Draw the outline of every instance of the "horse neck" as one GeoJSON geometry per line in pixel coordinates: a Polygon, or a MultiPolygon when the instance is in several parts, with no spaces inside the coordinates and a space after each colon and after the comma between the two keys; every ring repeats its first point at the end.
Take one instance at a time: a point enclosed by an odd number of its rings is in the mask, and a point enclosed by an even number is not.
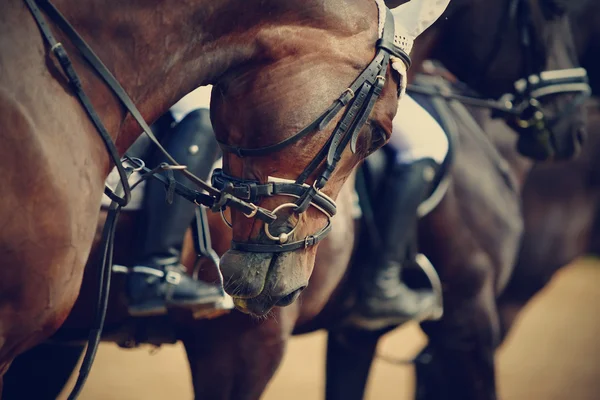
{"type": "Polygon", "coordinates": [[[453,0],[442,17],[417,39],[415,61],[426,59],[434,59],[439,61],[455,76],[486,96],[496,97],[511,89],[514,80],[507,81],[497,77],[520,75],[521,62],[501,64],[504,70],[497,72],[500,56],[491,53],[498,35],[498,30],[501,26],[505,28],[505,32],[502,36],[502,41],[507,43],[514,44],[518,43],[517,29],[515,19],[509,21],[509,25],[505,27],[503,19],[508,0],[487,1],[481,0],[453,0]]]}
{"type": "Polygon", "coordinates": [[[571,25],[574,31],[575,40],[582,66],[587,70],[592,88],[593,93],[596,95],[600,94],[600,77],[598,71],[600,71],[600,58],[596,55],[600,53],[600,2],[596,1],[589,1],[586,7],[583,7],[571,16],[571,25]]]}
{"type": "Polygon", "coordinates": [[[516,190],[520,191],[523,187],[530,172],[534,164],[532,160],[520,154],[517,150],[516,144],[518,137],[514,131],[502,120],[491,118],[489,111],[483,109],[473,108],[469,108],[470,112],[477,123],[485,134],[481,136],[481,132],[471,132],[470,135],[478,135],[480,140],[489,140],[502,159],[497,160],[498,165],[504,164],[514,179],[516,190]]]}
{"type": "MultiPolygon", "coordinates": [[[[287,24],[306,26],[312,25],[345,33],[349,26],[353,29],[364,20],[365,8],[375,6],[360,0],[309,0],[301,2],[283,2],[279,0],[263,0],[259,2],[242,2],[234,0],[209,1],[89,0],[83,8],[77,0],[55,0],[57,7],[80,33],[130,95],[147,121],[154,121],[179,99],[199,86],[218,83],[219,77],[241,65],[272,61],[275,44],[266,45],[260,41],[261,32],[272,30],[287,24]]],[[[133,119],[119,122],[119,148],[124,151],[141,131],[133,119]]],[[[111,112],[120,111],[123,119],[124,115],[115,97],[111,112]]],[[[104,85],[97,79],[91,78],[92,85],[104,85]]],[[[98,104],[107,101],[99,95],[98,104]]],[[[284,39],[279,39],[279,48],[284,39]]],[[[63,36],[63,42],[70,43],[63,36]]]]}
{"type": "MultiPolygon", "coordinates": [[[[153,122],[172,105],[195,88],[215,82],[219,75],[233,66],[240,64],[252,57],[254,50],[250,42],[252,36],[241,32],[229,32],[217,15],[226,16],[233,6],[233,1],[165,1],[127,0],[89,0],[83,8],[76,0],[56,0],[56,6],[79,32],[125,89],[147,121],[153,122]]],[[[125,119],[125,114],[115,96],[112,104],[107,106],[105,89],[94,90],[105,84],[91,74],[87,65],[79,63],[78,71],[85,70],[82,74],[94,104],[105,104],[98,110],[117,139],[119,150],[124,151],[135,139],[141,130],[131,118],[125,119]]],[[[63,38],[63,43],[69,43],[69,39],[63,38]]]]}

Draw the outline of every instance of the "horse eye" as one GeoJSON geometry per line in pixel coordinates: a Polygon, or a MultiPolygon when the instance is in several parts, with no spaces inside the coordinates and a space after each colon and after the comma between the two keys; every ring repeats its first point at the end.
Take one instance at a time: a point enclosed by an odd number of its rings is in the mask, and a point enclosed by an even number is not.
{"type": "Polygon", "coordinates": [[[373,125],[371,142],[368,150],[369,154],[375,151],[381,147],[387,140],[387,135],[384,130],[380,127],[376,126],[374,126],[373,125]]]}

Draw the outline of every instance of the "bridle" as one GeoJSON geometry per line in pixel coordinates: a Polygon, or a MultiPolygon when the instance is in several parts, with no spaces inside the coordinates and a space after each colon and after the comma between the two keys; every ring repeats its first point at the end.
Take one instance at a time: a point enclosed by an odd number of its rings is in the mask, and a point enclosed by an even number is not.
{"type": "Polygon", "coordinates": [[[556,153],[557,141],[553,128],[571,113],[591,95],[591,89],[588,83],[587,73],[584,68],[574,68],[558,70],[540,71],[535,67],[533,62],[535,29],[529,0],[509,0],[497,27],[492,46],[478,75],[480,81],[486,77],[502,46],[505,34],[514,21],[517,25],[520,46],[523,56],[523,69],[525,76],[514,83],[515,93],[507,93],[498,100],[448,93],[440,93],[434,89],[408,85],[407,91],[452,100],[457,100],[467,105],[491,109],[493,118],[502,118],[519,130],[522,135],[529,135],[537,142],[543,145],[546,159],[552,159],[556,153]],[[550,117],[543,109],[542,100],[548,96],[574,94],[572,100],[554,116],[550,117]]]}
{"type": "MultiPolygon", "coordinates": [[[[283,195],[297,198],[294,202],[283,203],[270,212],[276,216],[281,210],[288,210],[297,216],[305,212],[311,206],[323,213],[327,218],[327,223],[321,230],[300,240],[288,242],[298,226],[298,222],[289,230],[275,235],[269,227],[278,220],[264,221],[264,233],[273,243],[268,244],[231,241],[231,249],[259,253],[275,253],[288,252],[313,246],[324,238],[331,229],[331,219],[336,212],[336,203],[321,192],[334,171],[346,147],[350,144],[352,152],[356,152],[356,145],[359,135],[369,116],[384,86],[386,73],[392,56],[400,58],[409,66],[410,58],[403,50],[394,44],[394,22],[392,13],[387,9],[382,37],[376,44],[377,54],[367,67],[327,110],[296,134],[276,144],[258,148],[244,148],[220,142],[223,151],[241,157],[264,157],[279,151],[303,138],[311,133],[322,130],[347,106],[346,110],[326,143],[295,181],[277,180],[263,184],[257,181],[237,178],[227,175],[222,169],[218,169],[213,173],[212,182],[214,186],[223,192],[253,204],[264,198],[283,195]],[[306,183],[307,179],[320,168],[321,169],[311,186],[306,183]]],[[[257,216],[253,212],[244,214],[248,219],[257,216]]],[[[230,223],[225,221],[231,227],[230,223]]]]}
{"type": "Polygon", "coordinates": [[[325,145],[294,183],[269,183],[263,186],[256,182],[233,178],[219,170],[213,179],[214,187],[194,175],[178,163],[160,144],[124,89],[83,39],[49,0],[25,0],[51,50],[61,65],[81,103],[96,127],[118,172],[124,193],[122,197],[116,195],[109,187],[105,187],[105,194],[123,208],[129,201],[131,189],[126,172],[111,138],[82,87],[81,82],[64,47],[55,38],[38,6],[42,7],[65,33],[87,61],[112,90],[150,139],[176,168],[205,192],[191,190],[171,180],[167,182],[153,171],[128,156],[124,157],[134,164],[136,168],[169,185],[169,189],[195,203],[220,212],[227,207],[237,209],[250,218],[257,218],[265,223],[267,236],[280,243],[268,249],[264,245],[233,242],[234,248],[257,252],[275,252],[290,251],[316,244],[331,230],[330,221],[321,231],[298,242],[286,243],[291,232],[274,237],[269,231],[268,225],[277,221],[276,211],[294,206],[293,211],[297,214],[303,213],[312,204],[330,217],[335,214],[335,202],[320,192],[335,169],[343,151],[350,142],[354,152],[358,136],[384,86],[386,72],[392,56],[399,58],[410,67],[410,57],[399,47],[394,44],[394,19],[390,11],[386,8],[382,37],[376,42],[377,54],[368,66],[329,108],[301,131],[277,144],[259,148],[247,149],[220,143],[223,151],[233,153],[241,157],[257,157],[272,154],[298,141],[309,134],[324,129],[344,107],[349,106],[325,145]],[[282,194],[300,197],[297,201],[270,211],[254,204],[262,197],[282,194]],[[325,160],[325,166],[311,187],[306,187],[305,181],[325,160]],[[247,195],[246,190],[257,190],[247,195]]]}
{"type": "MultiPolygon", "coordinates": [[[[88,344],[75,386],[67,399],[76,399],[81,391],[89,374],[102,333],[108,303],[116,223],[121,209],[130,202],[132,187],[127,179],[133,171],[141,172],[144,179],[157,179],[167,186],[167,200],[176,193],[190,201],[220,212],[227,207],[237,209],[250,218],[257,218],[265,223],[265,231],[276,244],[268,245],[245,243],[233,243],[234,248],[257,252],[273,252],[290,251],[311,246],[319,242],[331,229],[331,218],[336,212],[335,202],[320,192],[331,176],[348,144],[355,150],[356,140],[384,86],[386,73],[391,57],[397,57],[409,67],[411,58],[394,43],[394,21],[391,12],[385,7],[385,21],[381,37],[377,42],[377,54],[369,65],[329,108],[308,126],[293,136],[275,145],[254,149],[247,149],[221,144],[225,152],[233,152],[239,156],[264,156],[278,151],[315,131],[324,129],[343,108],[349,106],[325,145],[296,181],[291,183],[274,183],[262,185],[257,182],[232,178],[221,172],[215,175],[213,181],[222,191],[203,181],[177,162],[160,144],[129,96],[113,75],[75,29],[49,0],[24,0],[52,54],[59,63],[73,91],[98,132],[121,179],[117,191],[105,186],[104,192],[112,201],[109,209],[102,236],[103,247],[101,265],[99,272],[99,294],[95,311],[96,317],[88,339],[88,344]],[[115,145],[86,92],[67,52],[63,45],[57,41],[40,8],[44,9],[47,14],[65,34],[87,62],[117,97],[150,139],[173,165],[162,164],[154,169],[147,168],[141,160],[126,156],[121,160],[115,145]],[[268,225],[278,220],[276,213],[281,209],[290,208],[297,214],[303,213],[311,205],[328,215],[328,224],[320,231],[297,242],[285,243],[295,228],[285,234],[281,233],[276,237],[269,232],[268,225]],[[297,202],[284,204],[271,211],[255,205],[259,198],[280,194],[298,197],[297,202]],[[204,191],[189,189],[172,178],[173,170],[178,170],[204,191]],[[304,185],[307,179],[323,162],[323,168],[312,186],[304,185]]],[[[381,15],[382,1],[376,0],[381,15]]]]}

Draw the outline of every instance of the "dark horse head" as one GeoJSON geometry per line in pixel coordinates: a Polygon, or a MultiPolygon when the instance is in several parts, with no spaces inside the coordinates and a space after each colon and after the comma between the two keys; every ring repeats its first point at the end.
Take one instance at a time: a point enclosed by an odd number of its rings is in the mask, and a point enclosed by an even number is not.
{"type": "Polygon", "coordinates": [[[213,181],[217,187],[261,206],[260,210],[232,211],[230,224],[233,230],[232,247],[221,259],[226,291],[233,296],[236,304],[243,311],[260,315],[267,313],[274,306],[290,305],[308,284],[313,269],[317,244],[328,232],[335,209],[335,200],[344,182],[357,164],[389,139],[398,103],[398,91],[404,77],[392,68],[380,68],[382,63],[391,66],[378,41],[383,27],[383,36],[393,41],[394,21],[390,13],[376,1],[343,0],[301,2],[270,1],[262,23],[252,33],[264,56],[243,68],[226,71],[213,88],[211,110],[214,129],[224,151],[223,170],[216,170],[213,181]],[[361,83],[367,75],[372,82],[365,87],[361,83]]]}
{"type": "MultiPolygon", "coordinates": [[[[446,12],[446,18],[441,18],[437,25],[420,38],[424,45],[417,49],[422,55],[441,60],[459,78],[485,97],[501,100],[501,106],[510,108],[509,112],[499,113],[519,135],[518,147],[520,152],[536,160],[562,160],[571,158],[577,155],[585,138],[585,114],[580,102],[589,94],[586,71],[580,68],[568,15],[577,9],[584,0],[453,0],[446,12]]],[[[415,61],[420,56],[414,55],[415,61]]]]}

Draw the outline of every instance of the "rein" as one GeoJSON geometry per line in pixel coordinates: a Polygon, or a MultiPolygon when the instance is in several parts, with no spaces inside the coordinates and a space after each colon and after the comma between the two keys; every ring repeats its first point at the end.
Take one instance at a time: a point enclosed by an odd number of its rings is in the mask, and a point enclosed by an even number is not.
{"type": "MultiPolygon", "coordinates": [[[[587,82],[587,71],[583,68],[573,68],[564,70],[544,71],[537,75],[532,75],[527,79],[523,78],[514,83],[518,92],[522,93],[526,85],[530,88],[529,93],[532,99],[537,99],[551,95],[575,93],[580,95],[567,108],[563,109],[559,115],[553,118],[553,124],[561,118],[565,117],[592,92],[587,82]],[[530,82],[534,81],[535,85],[530,82]]],[[[469,106],[489,109],[493,111],[496,117],[513,117],[517,118],[522,115],[527,103],[520,103],[515,105],[511,99],[512,95],[505,95],[497,100],[453,93],[450,89],[446,90],[439,90],[408,83],[406,91],[449,100],[455,100],[469,106]]]]}
{"type": "Polygon", "coordinates": [[[78,398],[90,372],[101,336],[107,310],[116,224],[121,209],[130,202],[132,187],[127,179],[135,171],[144,171],[143,179],[157,179],[166,185],[169,198],[175,193],[195,203],[222,212],[225,207],[235,208],[249,218],[257,218],[265,222],[265,232],[270,239],[279,243],[268,245],[249,243],[231,243],[233,248],[256,252],[274,252],[291,251],[313,245],[325,237],[331,228],[331,218],[335,213],[335,202],[320,192],[330,177],[340,159],[342,153],[349,143],[354,152],[358,136],[384,86],[386,72],[392,56],[399,58],[410,66],[410,57],[394,43],[394,23],[392,13],[386,8],[386,17],[382,37],[377,43],[378,52],[374,59],[353,83],[321,116],[295,135],[277,144],[255,149],[245,149],[221,143],[224,152],[232,152],[240,157],[269,155],[299,140],[314,131],[324,129],[343,108],[350,105],[325,145],[294,183],[276,182],[262,186],[256,182],[232,178],[220,171],[212,181],[221,189],[213,187],[193,174],[175,160],[158,141],[131,99],[117,80],[74,28],[49,0],[24,0],[50,49],[62,68],[72,89],[96,128],[119,175],[120,183],[114,191],[106,186],[104,192],[112,201],[109,209],[102,236],[103,246],[101,267],[99,271],[99,294],[94,325],[89,335],[88,344],[75,386],[67,399],[72,400],[78,398]],[[173,165],[162,164],[153,170],[146,168],[141,161],[127,156],[121,161],[115,145],[88,97],[63,45],[57,41],[41,11],[40,6],[65,34],[89,64],[118,98],[150,139],[173,165]],[[278,220],[277,211],[290,207],[295,214],[303,213],[311,205],[328,215],[328,224],[319,232],[300,241],[285,243],[295,229],[275,236],[270,233],[268,225],[278,220]],[[259,198],[278,194],[298,197],[296,203],[284,203],[271,212],[254,204],[259,198]],[[167,179],[158,173],[165,170],[178,170],[207,193],[190,189],[175,181],[170,174],[167,179]],[[306,179],[324,162],[323,170],[311,186],[305,184],[306,179]],[[125,167],[122,162],[128,162],[132,166],[125,167]],[[249,194],[243,194],[240,190],[247,189],[249,194]]]}
{"type": "Polygon", "coordinates": [[[253,212],[256,217],[266,222],[276,219],[269,211],[235,198],[229,195],[224,194],[193,174],[175,160],[164,148],[159,142],[135,105],[121,85],[84,40],[49,0],[24,0],[31,11],[52,52],[60,63],[71,85],[100,134],[119,173],[120,180],[125,194],[122,198],[115,195],[110,188],[105,187],[105,192],[109,198],[123,207],[129,203],[131,189],[124,172],[122,164],[115,146],[111,138],[82,87],[81,82],[73,67],[66,51],[61,43],[56,41],[38,7],[42,7],[64,32],[88,62],[115,94],[150,139],[173,165],[178,166],[180,171],[190,180],[209,194],[211,198],[202,198],[199,203],[211,208],[217,205],[221,208],[227,206],[235,208],[245,213],[253,212]]]}

